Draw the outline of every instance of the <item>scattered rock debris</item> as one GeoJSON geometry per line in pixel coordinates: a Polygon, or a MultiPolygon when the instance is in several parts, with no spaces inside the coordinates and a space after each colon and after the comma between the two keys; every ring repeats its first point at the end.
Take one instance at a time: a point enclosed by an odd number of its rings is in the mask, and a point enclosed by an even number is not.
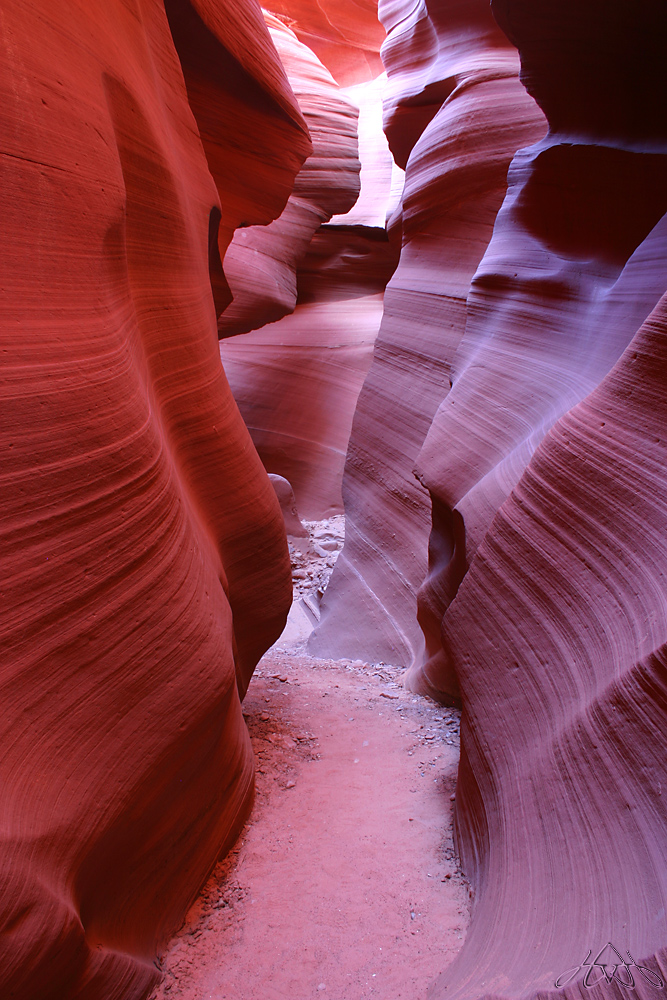
{"type": "Polygon", "coordinates": [[[308,538],[289,537],[289,543],[295,601],[306,599],[316,617],[319,617],[319,602],[325,590],[339,554],[343,547],[345,530],[345,515],[335,515],[323,521],[302,521],[308,532],[308,538]]]}

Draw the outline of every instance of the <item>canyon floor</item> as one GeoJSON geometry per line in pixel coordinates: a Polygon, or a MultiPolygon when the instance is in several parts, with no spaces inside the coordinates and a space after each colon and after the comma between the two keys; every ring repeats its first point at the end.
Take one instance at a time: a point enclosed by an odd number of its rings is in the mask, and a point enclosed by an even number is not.
{"type": "MultiPolygon", "coordinates": [[[[461,947],[467,926],[469,894],[453,849],[451,816],[459,752],[459,713],[407,692],[400,684],[402,669],[390,665],[315,659],[305,653],[309,616],[296,599],[287,630],[259,664],[243,706],[257,761],[256,799],[252,814],[234,850],[217,867],[182,928],[161,958],[164,979],[153,995],[154,1000],[362,1000],[419,1000],[461,947]]],[[[341,521],[308,523],[312,547],[292,552],[295,571],[295,598],[307,596],[310,581],[322,583],[336,558],[316,541],[340,535],[341,521]]]]}

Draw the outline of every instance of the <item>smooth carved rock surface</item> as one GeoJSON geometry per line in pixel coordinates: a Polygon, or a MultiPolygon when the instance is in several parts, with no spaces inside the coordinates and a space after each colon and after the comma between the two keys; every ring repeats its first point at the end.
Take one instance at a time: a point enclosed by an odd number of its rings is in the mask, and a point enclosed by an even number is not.
{"type": "Polygon", "coordinates": [[[383,72],[380,50],[385,34],[378,18],[378,0],[271,0],[269,8],[273,13],[284,19],[297,35],[319,58],[342,86],[350,86],[373,79],[383,72]]]}
{"type": "MultiPolygon", "coordinates": [[[[637,147],[637,133],[625,129],[625,121],[636,121],[625,106],[619,106],[615,136],[600,137],[591,96],[588,127],[591,139],[553,127],[545,140],[517,154],[510,171],[508,195],[498,216],[493,239],[475,276],[469,297],[466,331],[456,355],[452,371],[453,387],[439,407],[417,462],[418,474],[432,494],[434,511],[430,574],[420,594],[420,615],[434,661],[415,668],[411,679],[419,687],[457,687],[453,677],[444,685],[439,636],[441,619],[495,514],[520,477],[539,442],[552,424],[600,383],[665,290],[667,276],[667,157],[654,143],[654,127],[646,130],[646,153],[637,147]]],[[[583,52],[583,30],[592,30],[591,21],[577,17],[579,34],[566,40],[561,28],[562,60],[569,58],[568,49],[583,52]]],[[[530,53],[538,30],[553,31],[553,20],[533,9],[526,25],[530,53]]],[[[627,91],[626,104],[639,105],[650,71],[627,91]]],[[[529,78],[532,90],[550,107],[542,89],[548,85],[535,69],[529,78]]],[[[519,23],[520,11],[511,4],[500,12],[510,23],[519,23]]],[[[609,24],[623,35],[625,17],[609,24]]],[[[599,110],[600,121],[609,129],[605,104],[599,110]]],[[[621,46],[608,45],[614,58],[621,46]]],[[[658,16],[652,32],[661,28],[658,16]]]]}
{"type": "MultiPolygon", "coordinates": [[[[664,750],[667,697],[667,591],[664,568],[667,561],[666,446],[667,298],[663,298],[602,384],[555,425],[539,447],[525,473],[494,520],[444,621],[444,642],[464,695],[461,761],[457,794],[458,841],[464,868],[477,889],[470,928],[461,954],[441,979],[434,996],[467,997],[486,995],[525,997],[548,990],[608,942],[667,981],[667,882],[664,863],[666,768],[664,750]]],[[[662,995],[633,968],[638,997],[662,995]]],[[[565,995],[586,997],[582,967],[565,995]]],[[[598,996],[618,997],[618,987],[601,985],[598,996]]]]}
{"type": "Polygon", "coordinates": [[[301,134],[294,133],[294,123],[298,121],[299,133],[305,127],[281,62],[263,23],[263,16],[255,0],[242,0],[237,6],[222,0],[163,0],[181,65],[188,97],[221,204],[211,214],[209,230],[209,268],[218,315],[232,299],[221,263],[236,228],[268,224],[281,213],[293,188],[295,171],[299,171],[309,147],[301,134]]]}
{"type": "MultiPolygon", "coordinates": [[[[267,470],[290,480],[300,512],[309,519],[323,518],[342,511],[341,486],[345,455],[357,398],[371,361],[373,345],[382,317],[382,293],[397,263],[397,246],[388,240],[384,222],[391,209],[397,180],[381,125],[379,84],[374,84],[350,88],[345,92],[361,105],[359,145],[361,161],[361,204],[350,207],[359,190],[359,179],[349,165],[356,162],[356,133],[353,147],[347,132],[350,118],[330,116],[319,136],[312,131],[316,153],[306,163],[296,183],[308,185],[311,223],[317,207],[347,200],[348,211],[318,228],[296,268],[296,283],[290,286],[291,303],[296,292],[295,312],[260,329],[222,341],[221,354],[233,393],[267,470]],[[342,164],[346,172],[334,172],[342,164]]],[[[226,271],[233,251],[247,315],[259,327],[266,319],[264,292],[276,272],[273,259],[284,257],[287,246],[294,267],[296,242],[286,243],[283,221],[293,203],[300,212],[306,202],[294,195],[281,219],[266,229],[240,230],[225,259],[226,271]],[[271,255],[255,252],[255,264],[247,267],[248,254],[237,253],[247,234],[271,255]]],[[[220,318],[220,328],[235,329],[235,302],[220,318]]],[[[327,100],[342,104],[343,93],[329,79],[327,100]]],[[[307,121],[312,120],[296,79],[295,89],[307,121]]],[[[313,99],[312,107],[322,107],[322,92],[313,99]]]]}
{"type": "MultiPolygon", "coordinates": [[[[661,69],[667,38],[667,13],[663,5],[495,0],[494,11],[521,51],[524,80],[550,117],[550,133],[544,140],[516,155],[493,239],[473,281],[467,327],[452,368],[453,387],[436,415],[417,464],[433,498],[432,564],[419,609],[428,613],[434,647],[425,666],[413,669],[409,683],[443,700],[463,697],[462,756],[455,804],[460,858],[476,892],[465,948],[432,991],[435,997],[528,997],[553,991],[571,977],[565,996],[586,997],[584,960],[610,944],[667,981],[667,881],[664,864],[666,768],[662,743],[666,723],[667,609],[666,397],[667,359],[667,84],[661,69]],[[437,616],[441,622],[439,651],[434,648],[437,616]],[[569,102],[571,80],[576,80],[577,102],[569,102]]],[[[637,968],[631,969],[639,997],[660,995],[637,968]]],[[[620,995],[596,970],[600,998],[620,995]]]]}
{"type": "Polygon", "coordinates": [[[365,660],[408,664],[422,659],[424,641],[416,616],[416,595],[426,573],[430,514],[429,494],[414,480],[413,468],[431,422],[449,386],[454,357],[465,328],[467,298],[471,280],[491,238],[495,217],[505,193],[507,168],[517,148],[545,133],[544,118],[518,81],[518,56],[498,30],[485,3],[465,5],[465,18],[451,21],[449,3],[432,2],[415,6],[380,3],[380,13],[389,31],[383,54],[390,80],[385,125],[393,153],[406,170],[402,218],[403,240],[400,263],[386,290],[382,323],[376,344],[373,362],[359,398],[348,451],[343,488],[346,516],[346,542],[323,602],[323,616],[308,646],[315,655],[362,656],[365,660]]]}
{"type": "Polygon", "coordinates": [[[341,483],[346,449],[357,397],[371,361],[373,345],[382,315],[382,292],[335,301],[311,301],[298,306],[293,315],[242,337],[235,337],[221,343],[221,354],[236,400],[267,471],[285,477],[292,484],[300,513],[308,519],[320,519],[342,511],[341,483]]]}
{"type": "Polygon", "coordinates": [[[374,80],[346,88],[344,94],[359,108],[358,129],[358,143],[361,166],[360,180],[361,184],[359,195],[353,206],[343,215],[336,215],[330,220],[333,225],[352,225],[385,228],[388,221],[400,207],[405,173],[395,164],[383,130],[383,98],[387,84],[387,75],[383,73],[374,80]]]}
{"type": "Polygon", "coordinates": [[[360,164],[357,154],[357,108],[345,96],[331,75],[312,52],[280,21],[267,13],[265,19],[308,127],[313,144],[313,150],[297,177],[293,191],[281,216],[268,226],[256,226],[237,230],[224,258],[224,271],[234,299],[218,319],[220,336],[225,337],[255,330],[292,312],[297,300],[296,270],[318,228],[335,214],[346,213],[355,202],[360,190],[360,164]]]}
{"type": "Polygon", "coordinates": [[[156,979],[155,947],[173,932],[220,852],[234,839],[251,805],[254,761],[239,702],[256,660],[281,631],[291,599],[290,563],[279,506],[237,410],[219,362],[211,279],[225,296],[216,245],[218,219],[222,246],[239,221],[266,222],[280,213],[309,147],[306,131],[256,4],[143,0],[92,5],[17,1],[3,4],[0,146],[2,218],[2,496],[3,606],[2,637],[3,816],[0,873],[3,887],[0,995],[25,1000],[101,1000],[144,996],[156,979]]]}

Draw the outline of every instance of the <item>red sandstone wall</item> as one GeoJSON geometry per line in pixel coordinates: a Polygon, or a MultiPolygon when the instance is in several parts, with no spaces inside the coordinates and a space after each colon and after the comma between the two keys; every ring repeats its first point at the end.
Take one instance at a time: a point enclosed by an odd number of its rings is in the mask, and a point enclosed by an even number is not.
{"type": "Polygon", "coordinates": [[[343,87],[374,79],[383,69],[379,53],[384,36],[384,31],[377,17],[378,0],[271,0],[269,10],[284,19],[297,35],[319,58],[343,87]]]}
{"type": "Polygon", "coordinates": [[[256,330],[293,312],[297,298],[297,269],[317,229],[335,214],[347,212],[355,202],[360,191],[357,127],[358,112],[311,50],[297,39],[296,35],[280,21],[267,13],[264,17],[310,133],[314,148],[297,176],[292,193],[280,217],[270,224],[238,229],[224,256],[224,270],[234,299],[219,317],[218,325],[221,338],[256,330]]]}
{"type": "Polygon", "coordinates": [[[221,344],[221,355],[233,392],[267,471],[284,476],[293,486],[300,515],[313,520],[342,512],[341,484],[346,450],[357,397],[371,361],[373,346],[382,315],[382,292],[332,301],[325,298],[298,305],[293,315],[240,338],[233,338],[221,344]]]}
{"type": "MultiPolygon", "coordinates": [[[[359,406],[348,462],[349,534],[316,641],[320,650],[375,659],[415,658],[410,684],[464,706],[457,820],[459,850],[475,889],[472,925],[462,953],[434,990],[435,997],[535,997],[608,940],[667,977],[664,844],[666,607],[667,241],[664,7],[649,0],[609,5],[589,0],[494,0],[499,21],[521,50],[524,82],[550,118],[550,134],[514,158],[506,197],[489,243],[509,157],[518,144],[542,136],[542,118],[517,85],[512,54],[480,4],[441,2],[385,13],[391,29],[386,58],[396,86],[386,122],[395,156],[407,163],[404,246],[374,363],[359,406]],[[414,614],[415,588],[425,572],[426,496],[409,478],[413,460],[433,502],[429,569],[419,600],[427,653],[421,658],[414,614]]],[[[281,515],[218,364],[214,317],[230,297],[219,261],[235,226],[267,222],[281,212],[308,148],[303,124],[255,4],[142,0],[85,13],[71,0],[57,5],[15,0],[4,6],[0,125],[4,232],[2,253],[3,535],[3,838],[0,867],[6,887],[0,994],[30,999],[142,997],[156,978],[152,956],[247,813],[252,787],[251,755],[239,703],[255,661],[280,630],[291,594],[281,515]]],[[[320,303],[316,274],[326,273],[322,302],[351,300],[348,243],[368,233],[321,233],[300,276],[303,306],[320,303]]],[[[362,241],[359,251],[374,282],[383,267],[362,241]]],[[[586,996],[581,972],[568,997],[586,996]]],[[[639,998],[656,997],[638,974],[639,998]]]]}
{"type": "MultiPolygon", "coordinates": [[[[492,241],[472,283],[467,324],[453,367],[453,387],[438,410],[417,465],[433,497],[432,566],[421,597],[434,623],[441,618],[440,647],[423,667],[413,669],[409,683],[443,700],[462,697],[462,755],[455,806],[460,857],[475,889],[472,921],[463,950],[432,992],[435,997],[531,997],[557,994],[555,984],[573,974],[566,997],[590,996],[583,982],[587,951],[595,957],[608,942],[667,981],[664,756],[667,644],[665,451],[667,352],[667,93],[662,60],[667,42],[667,14],[662,4],[494,0],[494,11],[522,53],[522,80],[550,117],[546,139],[516,155],[492,241]]],[[[596,969],[597,997],[628,995],[596,969]]],[[[640,998],[661,995],[639,970],[631,969],[640,998]]]]}
{"type": "MultiPolygon", "coordinates": [[[[385,107],[385,127],[394,155],[406,171],[402,216],[403,243],[399,265],[386,290],[383,317],[372,364],[357,403],[342,487],[346,513],[346,541],[323,602],[323,617],[309,644],[315,655],[360,656],[367,660],[409,664],[423,659],[424,640],[416,618],[416,593],[427,571],[427,547],[430,525],[429,494],[414,480],[413,467],[436,410],[449,387],[455,355],[464,332],[469,284],[491,238],[494,221],[505,192],[507,168],[517,147],[544,134],[544,118],[518,82],[518,56],[498,30],[485,3],[470,3],[454,18],[449,3],[434,0],[414,6],[380,3],[380,13],[389,32],[383,52],[390,84],[385,107]]],[[[439,649],[439,622],[435,642],[439,649]]]]}
{"type": "Polygon", "coordinates": [[[342,510],[341,480],[354,409],[372,357],[373,344],[382,318],[382,292],[396,264],[396,248],[389,244],[384,225],[391,194],[391,158],[381,127],[381,100],[377,83],[342,91],[309,49],[279,22],[269,17],[270,27],[312,136],[314,149],[297,178],[294,191],[281,217],[269,226],[238,230],[223,262],[235,300],[220,316],[221,354],[234,396],[267,471],[286,477],[293,486],[301,515],[319,519],[342,510]],[[361,165],[357,153],[357,100],[361,105],[359,144],[365,160],[361,165]],[[363,192],[359,206],[355,204],[360,188],[359,167],[363,192]]]}
{"type": "MultiPolygon", "coordinates": [[[[594,958],[608,941],[667,981],[664,840],[667,817],[663,803],[667,778],[663,747],[666,699],[667,597],[664,580],[667,530],[665,425],[665,380],[667,376],[667,301],[664,297],[599,387],[557,423],[539,447],[520,482],[496,516],[443,623],[444,646],[463,693],[462,757],[457,792],[458,843],[464,865],[476,889],[471,926],[461,956],[442,976],[434,996],[536,996],[552,990],[559,977],[583,963],[590,948],[594,958]]],[[[633,968],[638,997],[662,995],[633,968]]],[[[592,995],[582,985],[583,967],[565,994],[568,998],[592,995]]],[[[617,997],[619,988],[602,985],[597,995],[617,997]]]]}
{"type": "Polygon", "coordinates": [[[3,835],[0,862],[3,890],[0,995],[28,1000],[101,1000],[144,996],[156,978],[154,950],[173,930],[219,854],[232,842],[251,804],[252,754],[239,702],[257,658],[280,633],[291,598],[289,562],[280,509],[229,391],[219,360],[211,280],[220,301],[227,294],[216,248],[219,218],[222,248],[239,222],[265,223],[281,212],[309,145],[300,115],[255,3],[170,0],[109,1],[85,10],[79,3],[16,0],[3,4],[0,148],[3,231],[1,312],[3,617],[1,678],[3,835]]]}

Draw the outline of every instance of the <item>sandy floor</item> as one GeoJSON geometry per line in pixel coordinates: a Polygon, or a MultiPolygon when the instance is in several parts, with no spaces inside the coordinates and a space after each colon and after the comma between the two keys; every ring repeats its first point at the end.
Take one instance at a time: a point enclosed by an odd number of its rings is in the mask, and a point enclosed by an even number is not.
{"type": "Polygon", "coordinates": [[[297,607],[282,641],[262,660],[243,706],[257,758],[257,796],[252,816],[234,852],[220,864],[162,959],[165,979],[153,996],[158,1000],[304,1000],[419,999],[460,948],[467,923],[468,889],[457,868],[451,837],[451,810],[458,760],[458,713],[407,693],[400,686],[400,670],[388,666],[312,659],[303,654],[306,619],[297,607]]]}

